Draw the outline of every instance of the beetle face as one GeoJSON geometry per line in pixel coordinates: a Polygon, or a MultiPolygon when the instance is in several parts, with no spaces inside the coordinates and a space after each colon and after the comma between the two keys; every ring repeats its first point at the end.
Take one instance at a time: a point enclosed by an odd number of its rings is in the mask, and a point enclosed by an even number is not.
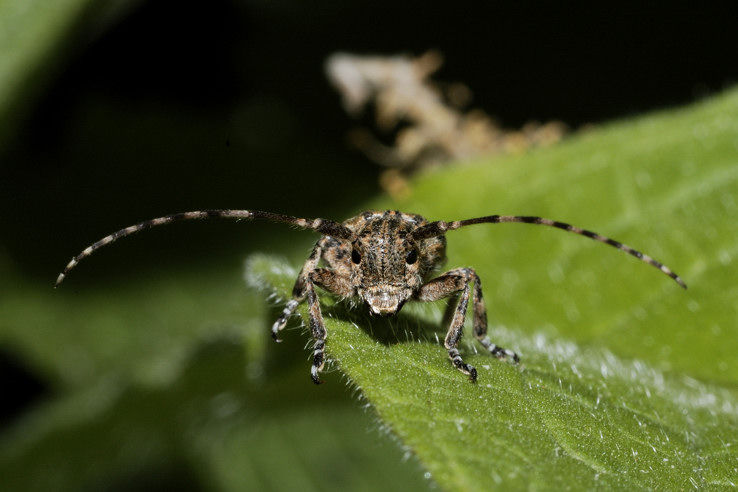
{"type": "Polygon", "coordinates": [[[387,315],[396,314],[402,306],[422,285],[423,275],[420,249],[416,243],[408,239],[408,235],[417,228],[418,223],[414,217],[401,214],[386,213],[368,217],[361,230],[357,232],[357,238],[352,245],[351,261],[352,269],[352,282],[359,296],[367,305],[372,314],[387,315]]]}

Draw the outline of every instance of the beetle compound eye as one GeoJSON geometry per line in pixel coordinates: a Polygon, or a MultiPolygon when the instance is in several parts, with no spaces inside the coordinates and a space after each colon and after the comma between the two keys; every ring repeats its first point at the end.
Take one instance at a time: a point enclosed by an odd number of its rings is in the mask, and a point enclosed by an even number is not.
{"type": "Polygon", "coordinates": [[[361,255],[357,249],[353,249],[351,255],[351,259],[354,264],[359,264],[361,261],[361,255]]]}
{"type": "Polygon", "coordinates": [[[413,249],[407,253],[406,258],[406,263],[409,264],[413,264],[417,261],[418,255],[418,254],[417,250],[413,249]]]}

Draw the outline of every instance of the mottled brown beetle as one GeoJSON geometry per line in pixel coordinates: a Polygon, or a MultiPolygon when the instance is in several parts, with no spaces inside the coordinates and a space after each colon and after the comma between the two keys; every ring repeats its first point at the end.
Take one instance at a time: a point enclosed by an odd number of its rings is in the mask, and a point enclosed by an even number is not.
{"type": "Polygon", "coordinates": [[[395,211],[367,211],[342,223],[324,219],[305,219],[268,212],[247,210],[206,210],[180,213],[153,219],[122,229],[92,244],[71,260],[56,280],[56,287],[80,261],[98,249],[121,238],[145,229],[182,220],[215,218],[248,219],[265,219],[316,231],[322,234],[298,276],[290,300],[272,327],[272,335],[275,340],[300,303],[307,299],[309,310],[309,328],[314,339],[311,378],[316,383],[320,383],[319,372],[324,368],[326,331],[315,286],[343,298],[358,298],[366,304],[371,314],[392,315],[398,313],[406,301],[435,301],[450,297],[455,300],[449,304],[446,319],[452,318],[444,343],[453,365],[473,382],[477,377],[476,369],[463,361],[458,349],[471,292],[473,287],[473,333],[482,346],[495,357],[508,358],[517,363],[519,359],[515,353],[492,343],[487,334],[487,318],[480,280],[473,268],[457,268],[432,278],[432,274],[445,260],[445,232],[474,224],[514,222],[555,227],[605,243],[627,253],[657,268],[686,288],[680,277],[666,266],[646,255],[610,238],[564,223],[538,217],[494,215],[452,222],[437,221],[429,223],[423,216],[395,211]]]}

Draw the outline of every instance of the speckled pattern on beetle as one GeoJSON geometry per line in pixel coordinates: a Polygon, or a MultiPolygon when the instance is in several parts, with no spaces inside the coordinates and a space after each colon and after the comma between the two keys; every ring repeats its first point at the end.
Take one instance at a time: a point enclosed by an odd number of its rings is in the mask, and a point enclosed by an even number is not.
{"type": "Polygon", "coordinates": [[[456,268],[434,276],[445,260],[446,232],[474,224],[514,222],[554,227],[598,241],[621,250],[658,269],[686,288],[681,278],[668,267],[631,247],[599,234],[565,223],[533,216],[493,215],[457,221],[429,221],[419,215],[393,211],[368,211],[340,223],[325,219],[306,219],[269,212],[250,210],[203,210],[174,214],[149,220],[127,227],[105,237],[85,249],[71,260],[56,280],[57,287],[78,263],[98,249],[124,237],[142,230],[183,220],[218,218],[243,219],[259,219],[288,224],[320,233],[322,237],[318,240],[298,276],[292,294],[281,315],[272,327],[272,335],[275,340],[299,304],[307,300],[309,311],[309,328],[314,340],[311,378],[316,383],[321,383],[319,374],[325,364],[325,344],[327,335],[315,286],[342,298],[359,298],[368,308],[370,313],[378,315],[395,315],[407,301],[431,302],[451,297],[444,319],[451,321],[444,343],[453,366],[474,382],[478,378],[476,369],[464,361],[458,349],[470,299],[472,303],[474,336],[491,355],[518,363],[517,353],[494,344],[487,335],[487,317],[480,279],[473,268],[456,268]]]}

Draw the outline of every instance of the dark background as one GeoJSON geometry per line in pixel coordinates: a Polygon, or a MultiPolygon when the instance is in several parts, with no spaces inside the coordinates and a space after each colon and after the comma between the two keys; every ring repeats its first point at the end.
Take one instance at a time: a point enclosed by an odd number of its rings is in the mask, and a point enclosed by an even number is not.
{"type": "MultiPolygon", "coordinates": [[[[728,3],[664,2],[405,2],[193,1],[153,0],[132,3],[112,18],[92,9],[29,84],[28,96],[17,105],[15,124],[2,130],[0,194],[3,251],[13,268],[35,282],[52,284],[61,266],[85,245],[121,226],[166,213],[199,208],[256,208],[306,216],[323,215],[337,220],[355,214],[377,191],[377,167],[345,144],[345,132],[355,124],[343,113],[338,95],[330,88],[323,74],[324,58],[338,50],[362,54],[421,54],[433,48],[443,53],[446,61],[434,80],[465,83],[475,93],[472,106],[482,108],[506,127],[516,128],[531,120],[562,120],[573,128],[687,103],[733,85],[738,77],[735,20],[728,3]]],[[[153,234],[128,243],[126,255],[100,255],[97,272],[88,270],[76,280],[75,289],[97,288],[135,274],[124,263],[135,264],[135,272],[186,262],[191,264],[259,247],[259,225],[246,238],[238,225],[207,225],[194,232],[178,228],[165,238],[153,234]]],[[[17,361],[1,354],[4,396],[5,419],[18,414],[45,386],[17,361]]],[[[281,231],[268,230],[272,248],[288,250],[281,231]]]]}
{"type": "MultiPolygon", "coordinates": [[[[344,134],[354,123],[343,113],[339,99],[322,74],[324,58],[336,51],[372,54],[421,54],[430,48],[443,52],[446,62],[434,78],[443,82],[462,81],[474,91],[472,106],[482,108],[506,127],[516,128],[531,120],[561,120],[573,128],[686,103],[731,85],[738,74],[733,16],[718,4],[591,2],[586,3],[520,2],[489,3],[459,2],[268,2],[152,0],[136,3],[114,20],[82,23],[40,79],[10,132],[12,138],[2,152],[2,202],[6,249],[24,271],[46,279],[71,252],[112,228],[157,214],[195,208],[264,208],[300,215],[324,214],[341,219],[333,210],[351,209],[376,192],[377,167],[345,145],[344,134]],[[54,243],[53,255],[45,249],[54,243]]],[[[235,228],[214,241],[237,245],[235,228]]]]}

